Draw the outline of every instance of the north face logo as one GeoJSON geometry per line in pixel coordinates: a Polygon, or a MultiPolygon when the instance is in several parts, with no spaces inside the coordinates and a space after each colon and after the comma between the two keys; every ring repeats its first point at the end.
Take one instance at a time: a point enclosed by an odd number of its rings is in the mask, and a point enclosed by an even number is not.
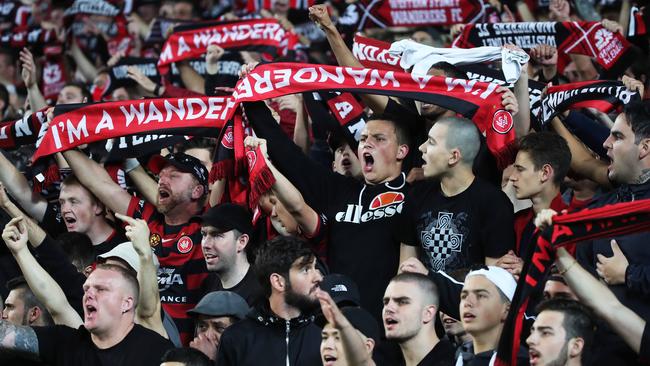
{"type": "Polygon", "coordinates": [[[331,291],[336,292],[347,292],[348,290],[346,286],[342,284],[340,284],[333,286],[331,289],[331,291]]]}

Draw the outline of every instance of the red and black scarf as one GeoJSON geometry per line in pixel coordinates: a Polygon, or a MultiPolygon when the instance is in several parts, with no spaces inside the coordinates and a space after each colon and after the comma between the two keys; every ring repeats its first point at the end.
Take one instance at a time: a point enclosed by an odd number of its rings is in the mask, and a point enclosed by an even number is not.
{"type": "Polygon", "coordinates": [[[228,22],[211,22],[195,24],[187,24],[176,27],[174,31],[168,38],[163,47],[158,64],[161,74],[166,74],[171,63],[198,57],[205,53],[208,45],[215,44],[225,49],[243,49],[271,53],[277,53],[286,37],[286,32],[275,19],[257,19],[255,20],[244,20],[228,22]]]}
{"type": "Polygon", "coordinates": [[[353,151],[356,151],[358,144],[360,133],[368,119],[361,102],[351,93],[345,93],[321,91],[321,92],[304,93],[304,100],[307,111],[312,121],[312,130],[320,132],[321,137],[326,137],[330,134],[337,138],[341,138],[349,144],[353,151]]]}
{"type": "Polygon", "coordinates": [[[51,44],[57,42],[57,36],[55,30],[47,30],[37,27],[30,27],[29,29],[21,28],[4,31],[0,34],[0,47],[12,48],[17,49],[28,47],[34,52],[36,49],[40,49],[44,45],[51,44]]]}
{"type": "Polygon", "coordinates": [[[453,47],[470,48],[481,46],[502,46],[506,44],[514,44],[524,49],[530,49],[543,44],[555,46],[560,54],[566,53],[586,55],[593,58],[611,75],[620,75],[633,61],[634,56],[629,42],[619,33],[613,33],[606,29],[598,22],[524,22],[518,23],[474,24],[466,26],[458,37],[453,41],[453,47]]]}
{"type": "Polygon", "coordinates": [[[441,26],[472,23],[477,21],[484,15],[484,8],[483,1],[477,0],[459,0],[451,2],[440,2],[397,0],[386,1],[382,0],[360,0],[348,6],[355,9],[346,9],[346,12],[356,12],[358,20],[355,27],[359,31],[370,28],[433,26],[441,26]]]}
{"type": "Polygon", "coordinates": [[[36,143],[42,125],[46,120],[45,112],[47,108],[43,109],[25,116],[15,121],[0,123],[0,148],[7,150],[15,149],[21,146],[36,143]]]}
{"type": "Polygon", "coordinates": [[[224,112],[229,99],[224,97],[204,97],[200,98],[175,98],[138,100],[85,104],[56,105],[54,112],[54,116],[34,155],[32,160],[84,144],[136,134],[169,134],[196,135],[215,134],[223,125],[227,119],[224,112]]]}
{"type": "Polygon", "coordinates": [[[400,65],[400,57],[395,55],[391,55],[388,51],[391,45],[390,43],[381,41],[356,34],[354,37],[354,42],[352,48],[353,55],[359,60],[364,67],[391,70],[401,72],[405,71],[400,65]]]}
{"type": "Polygon", "coordinates": [[[272,173],[266,164],[260,148],[254,149],[244,148],[244,137],[252,135],[252,131],[249,127],[245,114],[236,113],[234,118],[225,124],[213,157],[213,163],[209,178],[210,183],[223,179],[227,180],[227,192],[223,200],[248,206],[252,209],[256,207],[261,196],[272,187],[275,181],[272,173]]]}
{"type": "Polygon", "coordinates": [[[633,6],[630,8],[630,12],[629,25],[627,35],[629,37],[642,36],[647,34],[646,18],[644,17],[644,13],[645,9],[641,9],[637,6],[633,6]]]}
{"type": "MultiPolygon", "coordinates": [[[[274,4],[274,0],[248,0],[246,6],[246,11],[250,13],[256,13],[263,9],[270,10],[272,9],[274,4]]],[[[317,0],[289,0],[288,5],[290,9],[307,9],[315,4],[317,0]]]]}
{"type": "Polygon", "coordinates": [[[497,352],[497,360],[495,365],[500,366],[516,365],[517,355],[519,348],[524,316],[530,296],[541,287],[555,259],[555,250],[559,247],[570,247],[587,240],[632,234],[637,232],[650,231],[650,199],[609,205],[593,209],[585,209],[577,212],[561,214],[553,217],[553,225],[543,231],[537,230],[533,237],[535,249],[530,258],[526,258],[513,300],[511,304],[510,311],[502,332],[497,352]]]}
{"type": "Polygon", "coordinates": [[[57,106],[51,126],[58,126],[49,129],[35,154],[34,159],[83,144],[137,133],[166,134],[176,133],[194,135],[202,129],[220,129],[234,116],[240,102],[257,101],[289,94],[320,90],[330,90],[371,93],[409,98],[432,103],[451,110],[473,119],[481,131],[486,134],[488,146],[495,155],[514,139],[512,116],[500,107],[502,97],[495,91],[498,85],[470,80],[428,76],[420,77],[406,73],[369,69],[305,64],[275,63],[258,66],[246,77],[239,81],[232,96],[226,97],[177,98],[114,102],[85,105],[69,105],[57,106]]]}

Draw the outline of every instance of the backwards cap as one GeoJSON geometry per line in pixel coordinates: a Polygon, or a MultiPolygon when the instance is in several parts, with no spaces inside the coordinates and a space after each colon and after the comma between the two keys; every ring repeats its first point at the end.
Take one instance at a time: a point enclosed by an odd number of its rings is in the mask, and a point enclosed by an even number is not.
{"type": "Polygon", "coordinates": [[[517,283],[514,278],[509,272],[504,269],[500,267],[494,266],[488,266],[487,269],[481,269],[469,272],[466,277],[466,279],[471,276],[475,276],[480,275],[485,277],[491,282],[511,301],[513,299],[517,285],[517,283]]]}

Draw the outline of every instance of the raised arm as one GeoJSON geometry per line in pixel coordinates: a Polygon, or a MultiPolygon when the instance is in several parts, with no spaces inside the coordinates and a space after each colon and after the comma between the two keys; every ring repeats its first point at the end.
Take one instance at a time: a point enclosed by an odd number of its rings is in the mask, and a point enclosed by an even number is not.
{"type": "MultiPolygon", "coordinates": [[[[364,67],[346,45],[343,39],[332,22],[327,9],[327,5],[315,5],[309,8],[309,16],[324,32],[337,61],[340,66],[357,67],[364,67]]],[[[381,95],[367,94],[360,94],[366,105],[372,109],[375,113],[379,114],[383,113],[389,101],[389,97],[381,95]]]]}
{"type": "Polygon", "coordinates": [[[307,157],[291,140],[282,130],[267,107],[263,102],[245,102],[244,110],[257,136],[266,139],[268,148],[268,153],[275,166],[301,193],[306,202],[317,211],[323,211],[328,203],[328,197],[338,193],[339,185],[353,180],[335,173],[307,157]]]}
{"type": "Polygon", "coordinates": [[[161,316],[161,304],[158,286],[156,271],[153,261],[153,253],[149,243],[150,231],[146,222],[140,219],[134,219],[128,216],[116,214],[116,217],[126,223],[125,230],[125,234],[131,241],[135,250],[138,254],[140,264],[140,268],[137,277],[140,286],[139,299],[136,309],[136,322],[158,333],[164,337],[169,338],[164,328],[161,316]]]}
{"type": "Polygon", "coordinates": [[[27,213],[38,221],[42,221],[45,215],[47,207],[47,201],[39,194],[33,192],[25,176],[7,159],[3,153],[0,153],[0,180],[4,185],[8,192],[27,213]]]}
{"type": "Polygon", "coordinates": [[[81,318],[74,309],[68,302],[65,295],[62,290],[58,285],[40,265],[36,260],[27,247],[27,227],[24,221],[23,217],[13,218],[5,227],[1,236],[16,260],[30,288],[34,293],[38,300],[42,302],[50,313],[56,324],[62,324],[73,328],[77,328],[83,323],[81,318]]]}
{"type": "Polygon", "coordinates": [[[521,73],[519,78],[515,84],[513,92],[514,92],[518,106],[518,112],[513,115],[516,136],[521,137],[527,135],[530,129],[531,120],[530,119],[530,101],[528,85],[529,76],[527,72],[528,68],[527,65],[523,65],[521,69],[521,73]]]}
{"type": "Polygon", "coordinates": [[[289,180],[277,170],[268,157],[266,146],[266,140],[250,136],[245,139],[245,146],[252,148],[260,147],[265,160],[268,166],[272,172],[276,180],[272,188],[277,198],[285,207],[288,211],[296,220],[300,228],[302,233],[308,236],[312,236],[318,228],[319,222],[318,214],[305,202],[301,194],[289,180]]]}
{"type": "Polygon", "coordinates": [[[84,77],[88,80],[94,80],[98,73],[96,68],[93,64],[85,55],[81,49],[78,45],[74,37],[72,37],[70,46],[68,54],[73,58],[76,64],[78,69],[84,77]]]}
{"type": "Polygon", "coordinates": [[[591,308],[612,327],[637,354],[640,352],[642,335],[646,324],[645,320],[640,317],[630,309],[624,306],[608,288],[594,277],[586,270],[563,248],[559,248],[557,252],[557,258],[556,262],[560,272],[580,301],[591,308]]]}
{"type": "Polygon", "coordinates": [[[349,365],[361,366],[370,365],[376,365],[372,359],[361,336],[341,311],[328,293],[318,288],[316,295],[320,303],[322,312],[328,323],[334,328],[338,330],[343,350],[349,365]]]}
{"type": "Polygon", "coordinates": [[[212,183],[210,187],[209,204],[210,207],[213,207],[217,205],[221,202],[223,195],[225,191],[227,181],[224,177],[224,179],[219,179],[212,183]]]}
{"type": "Polygon", "coordinates": [[[608,177],[607,164],[603,161],[596,159],[593,155],[564,125],[557,116],[551,122],[553,129],[566,140],[571,152],[572,157],[571,162],[571,169],[581,176],[592,180],[604,187],[612,187],[608,177]]]}
{"type": "Polygon", "coordinates": [[[37,79],[37,70],[33,55],[27,48],[23,48],[19,55],[22,66],[21,75],[27,89],[29,103],[32,111],[35,112],[48,106],[38,86],[37,79]]]}
{"type": "Polygon", "coordinates": [[[178,68],[184,87],[194,92],[203,94],[205,91],[205,79],[197,72],[192,67],[188,62],[181,62],[177,64],[178,68]]]}
{"type": "Polygon", "coordinates": [[[104,168],[95,162],[78,150],[69,150],[62,153],[78,180],[97,197],[103,203],[114,212],[125,214],[127,211],[131,196],[115,182],[111,178],[104,168]]]}
{"type": "Polygon", "coordinates": [[[140,196],[144,198],[148,202],[155,205],[157,202],[157,198],[158,184],[145,170],[139,163],[137,159],[133,158],[128,158],[124,164],[124,169],[133,182],[140,196]]]}
{"type": "Polygon", "coordinates": [[[38,247],[45,238],[47,234],[33,219],[25,216],[24,212],[11,201],[7,195],[2,182],[0,182],[0,205],[5,212],[12,218],[25,217],[24,223],[25,223],[28,233],[28,238],[34,247],[38,247]]]}

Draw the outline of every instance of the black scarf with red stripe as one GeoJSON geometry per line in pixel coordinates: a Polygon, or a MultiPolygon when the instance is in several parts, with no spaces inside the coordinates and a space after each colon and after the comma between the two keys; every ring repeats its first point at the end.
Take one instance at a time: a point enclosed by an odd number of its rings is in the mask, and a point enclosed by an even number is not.
{"type": "Polygon", "coordinates": [[[555,250],[559,247],[573,246],[580,242],[598,238],[626,235],[638,232],[650,231],[650,199],[613,204],[593,209],[586,209],[573,213],[559,214],[553,218],[553,225],[543,231],[537,230],[533,237],[535,249],[530,258],[525,258],[524,265],[511,306],[510,311],[502,332],[497,352],[497,360],[495,365],[500,366],[516,365],[517,354],[519,347],[524,317],[530,296],[541,287],[555,259],[555,250]]]}
{"type": "Polygon", "coordinates": [[[638,92],[633,92],[627,89],[621,81],[597,80],[595,81],[590,81],[566,84],[549,87],[546,94],[541,101],[541,109],[538,113],[538,118],[541,124],[544,125],[551,121],[556,115],[567,109],[594,108],[606,113],[621,105],[625,105],[633,101],[641,100],[638,92]]]}
{"type": "Polygon", "coordinates": [[[466,48],[472,48],[480,46],[502,46],[506,44],[514,44],[524,49],[530,49],[543,44],[555,46],[560,54],[566,53],[586,55],[595,58],[598,64],[604,68],[609,76],[620,75],[633,61],[634,56],[630,43],[619,33],[613,33],[606,29],[598,22],[525,22],[517,23],[475,24],[467,25],[453,43],[453,47],[466,48]]]}

